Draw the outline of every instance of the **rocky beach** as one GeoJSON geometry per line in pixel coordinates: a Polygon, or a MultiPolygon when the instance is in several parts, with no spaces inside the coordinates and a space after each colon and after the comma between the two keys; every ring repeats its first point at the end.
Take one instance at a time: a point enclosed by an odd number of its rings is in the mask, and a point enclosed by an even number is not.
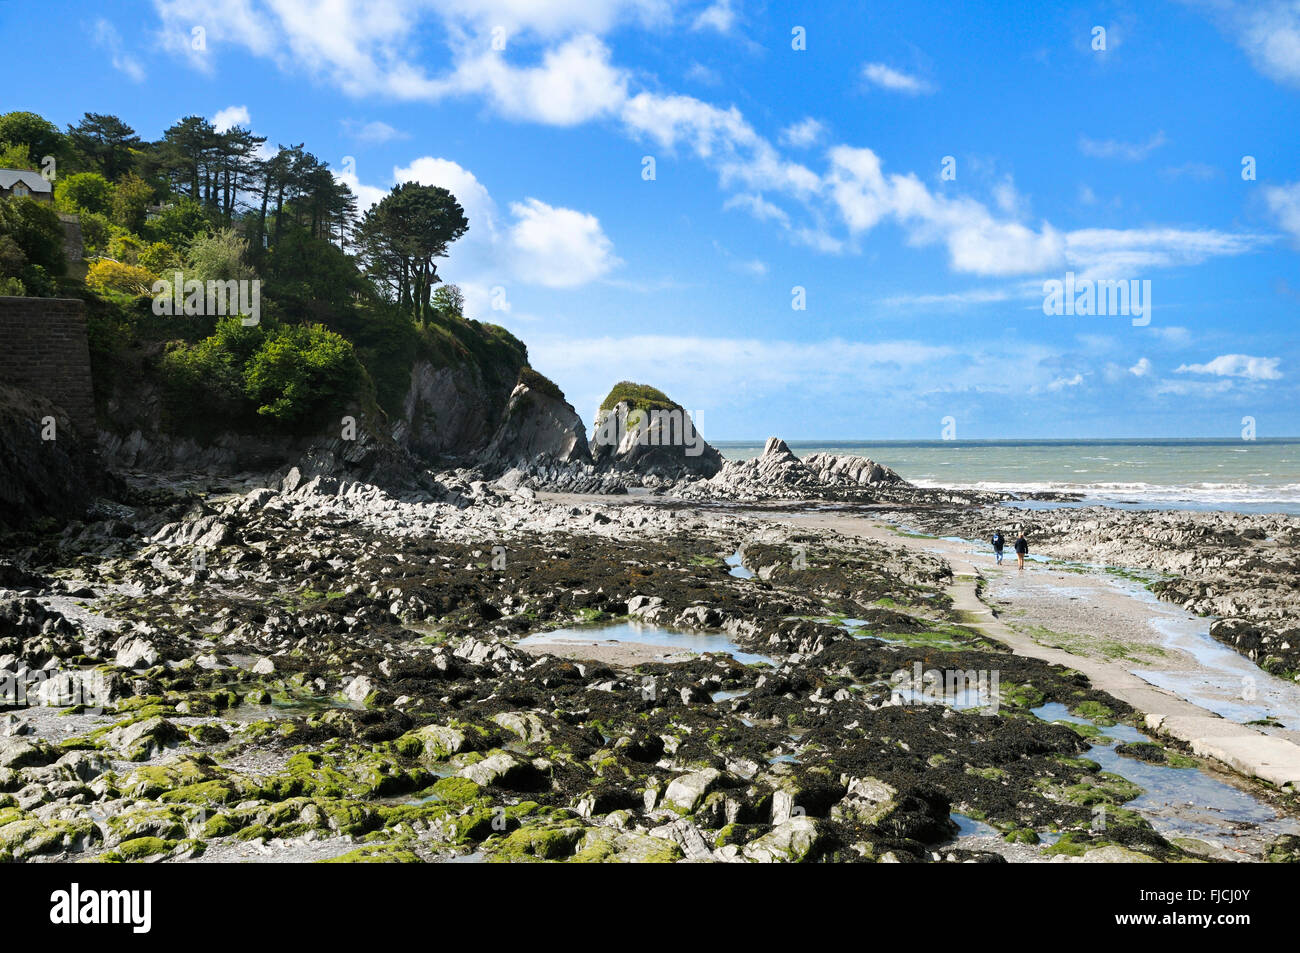
{"type": "MultiPolygon", "coordinates": [[[[1294,681],[1295,518],[1082,509],[1013,510],[998,495],[914,488],[903,476],[862,457],[796,456],[776,438],[748,463],[616,447],[592,460],[580,424],[546,406],[542,423],[511,416],[518,456],[495,451],[476,466],[412,473],[404,486],[370,483],[316,452],[285,472],[210,475],[119,468],[113,489],[71,523],[9,533],[0,570],[0,671],[8,692],[0,741],[0,856],[7,860],[952,862],[1296,861],[1300,847],[1299,766],[1237,760],[1149,717],[1158,705],[1123,681],[1134,657],[1176,668],[1175,649],[1139,632],[1155,612],[1130,590],[1088,595],[1114,612],[1104,631],[1091,631],[1052,585],[1124,583],[1204,622],[1265,683],[1294,681]],[[1035,589],[972,546],[996,519],[1031,530],[1035,589]]],[[[1222,724],[1299,752],[1300,721],[1241,717],[1222,724]]]]}

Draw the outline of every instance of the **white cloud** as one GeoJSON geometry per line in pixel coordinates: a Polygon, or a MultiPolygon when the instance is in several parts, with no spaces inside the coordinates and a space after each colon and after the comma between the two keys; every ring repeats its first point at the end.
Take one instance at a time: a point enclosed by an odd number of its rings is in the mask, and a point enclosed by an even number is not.
{"type": "Polygon", "coordinates": [[[554,288],[571,287],[587,283],[601,277],[622,262],[614,255],[613,244],[605,235],[596,216],[565,208],[555,208],[532,197],[521,203],[511,203],[510,210],[517,220],[509,232],[509,244],[514,254],[514,269],[523,281],[554,288]]]}
{"type": "Polygon", "coordinates": [[[1168,346],[1181,348],[1188,346],[1191,342],[1191,334],[1187,328],[1179,326],[1162,326],[1150,325],[1142,329],[1144,333],[1153,335],[1162,340],[1168,346]]]}
{"type": "Polygon", "coordinates": [[[489,49],[461,61],[452,75],[445,79],[418,85],[430,98],[437,99],[445,95],[479,94],[485,96],[504,117],[562,126],[570,126],[614,113],[627,98],[627,77],[623,71],[611,65],[608,48],[595,36],[585,33],[545,52],[539,65],[528,67],[512,66],[499,52],[489,49]]]}
{"type": "Polygon", "coordinates": [[[1060,377],[1056,378],[1047,385],[1047,389],[1052,392],[1058,392],[1066,388],[1076,387],[1081,385],[1084,379],[1082,373],[1077,373],[1070,378],[1060,377]]]}
{"type": "Polygon", "coordinates": [[[382,121],[373,121],[365,123],[361,123],[351,120],[343,120],[344,131],[351,137],[357,141],[369,144],[382,144],[387,142],[409,138],[409,134],[399,130],[382,121]]]}
{"type": "Polygon", "coordinates": [[[1149,270],[1198,264],[1212,257],[1231,257],[1253,251],[1268,241],[1268,237],[1245,233],[1228,233],[1210,229],[1147,228],[1143,229],[1083,229],[1070,232],[1065,237],[1066,256],[1070,267],[1079,272],[1081,278],[1101,277],[1131,279],[1142,277],[1149,270]]]}
{"type": "Polygon", "coordinates": [[[335,180],[347,186],[357,198],[357,206],[358,214],[362,214],[368,209],[379,202],[388,193],[388,189],[362,183],[355,171],[336,171],[332,173],[335,180]]]}
{"type": "MultiPolygon", "coordinates": [[[[857,250],[856,240],[884,220],[900,226],[911,246],[942,245],[954,271],[984,275],[1046,274],[1069,266],[1092,273],[1109,269],[1127,277],[1135,270],[1193,264],[1212,256],[1240,254],[1267,240],[1251,235],[1169,229],[1057,231],[1049,222],[1028,223],[1023,200],[1008,180],[994,188],[991,206],[969,197],[932,194],[914,174],[884,176],[879,158],[869,149],[839,145],[830,149],[824,173],[792,160],[752,127],[737,107],[719,107],[690,96],[633,90],[638,77],[615,64],[600,34],[625,22],[666,23],[673,17],[669,0],[561,0],[544,6],[524,0],[385,0],[376,4],[333,0],[329,18],[304,0],[155,0],[166,34],[187,50],[190,24],[207,24],[209,51],[198,59],[206,66],[222,45],[239,45],[284,67],[320,76],[350,94],[436,102],[450,96],[481,96],[501,117],[562,127],[616,116],[626,134],[669,153],[684,149],[715,171],[728,208],[739,207],[778,226],[789,241],[830,255],[857,250]],[[421,27],[437,19],[450,49],[450,67],[433,76],[415,59],[421,27]],[[491,48],[491,29],[506,29],[506,49],[491,48]]],[[[903,92],[930,91],[929,83],[875,62],[863,68],[869,80],[903,92]]],[[[821,133],[809,118],[786,129],[782,141],[797,145],[821,133]]],[[[349,181],[366,202],[383,192],[349,181]]]]}
{"type": "Polygon", "coordinates": [[[914,174],[884,176],[880,158],[870,149],[839,146],[830,150],[831,170],[827,177],[831,198],[848,227],[854,234],[867,231],[886,218],[894,220],[908,230],[908,241],[916,246],[942,242],[948,249],[951,265],[955,270],[987,275],[1038,273],[1058,266],[1064,259],[1065,242],[1062,236],[1045,222],[1038,232],[1017,222],[996,219],[983,205],[969,198],[950,199],[932,194],[914,174]]]}
{"type": "MultiPolygon", "coordinates": [[[[891,308],[907,307],[951,309],[980,304],[1002,302],[1019,296],[1012,290],[1005,288],[994,288],[990,289],[974,289],[962,292],[942,293],[902,294],[885,297],[879,300],[880,305],[891,308]]],[[[1035,292],[1041,299],[1041,290],[1035,292]]]]}
{"type": "MultiPolygon", "coordinates": [[[[564,207],[555,207],[532,197],[509,205],[509,217],[503,216],[488,190],[471,171],[452,160],[425,155],[392,170],[393,183],[413,182],[447,188],[461,205],[471,226],[465,235],[451,246],[447,261],[438,268],[446,280],[459,284],[467,296],[467,313],[477,317],[490,306],[490,289],[516,282],[553,288],[571,288],[599,279],[621,263],[596,216],[564,207]]],[[[356,176],[339,174],[335,176],[357,192],[362,211],[387,195],[388,189],[359,182],[356,176]]]]}
{"type": "Polygon", "coordinates": [[[1245,2],[1219,0],[1210,9],[1222,28],[1233,36],[1258,70],[1275,81],[1300,87],[1300,4],[1292,0],[1249,0],[1245,2]]]}
{"type": "Polygon", "coordinates": [[[694,62],[686,72],[685,76],[687,80],[710,86],[716,86],[721,82],[721,78],[716,71],[698,62],[694,62]]]}
{"type": "Polygon", "coordinates": [[[775,221],[788,227],[790,223],[789,215],[781,208],[767,201],[760,195],[749,193],[738,193],[727,200],[724,204],[724,210],[739,209],[744,209],[757,219],[775,221]]]}
{"type": "Polygon", "coordinates": [[[822,137],[826,130],[824,124],[811,116],[806,118],[783,129],[780,136],[780,142],[788,147],[797,148],[806,148],[814,144],[822,137]]]}
{"type": "Polygon", "coordinates": [[[1151,363],[1148,358],[1142,357],[1136,364],[1129,368],[1129,372],[1135,376],[1140,377],[1144,377],[1150,374],[1152,367],[1151,363]]]}
{"type": "Polygon", "coordinates": [[[134,82],[142,82],[145,78],[146,74],[144,69],[136,58],[124,50],[120,34],[110,22],[101,18],[94,23],[94,39],[96,44],[108,52],[113,67],[124,74],[134,82]]]}
{"type": "Polygon", "coordinates": [[[1279,186],[1265,188],[1265,197],[1270,209],[1282,228],[1298,241],[1300,241],[1300,182],[1279,186]]]}
{"type": "Polygon", "coordinates": [[[695,30],[711,29],[724,34],[730,32],[736,21],[736,13],[730,0],[716,0],[697,15],[691,27],[695,30]]]}
{"type": "Polygon", "coordinates": [[[1268,358],[1237,354],[1229,354],[1220,356],[1204,364],[1183,364],[1176,369],[1176,373],[1189,373],[1206,374],[1223,377],[1243,378],[1250,380],[1275,380],[1283,377],[1278,368],[1281,358],[1268,358]]]}
{"type": "Polygon", "coordinates": [[[220,110],[213,116],[211,121],[216,132],[222,133],[236,126],[248,128],[251,124],[251,117],[248,108],[242,105],[237,106],[233,105],[220,110]]]}
{"type": "Polygon", "coordinates": [[[870,83],[886,90],[913,95],[933,92],[934,88],[930,83],[913,76],[894,69],[883,63],[868,63],[862,67],[862,76],[870,83]]]}
{"type": "Polygon", "coordinates": [[[1129,161],[1140,161],[1166,142],[1164,131],[1158,131],[1144,143],[1129,143],[1116,140],[1094,140],[1082,135],[1079,141],[1080,150],[1086,155],[1101,158],[1116,158],[1129,161]]]}

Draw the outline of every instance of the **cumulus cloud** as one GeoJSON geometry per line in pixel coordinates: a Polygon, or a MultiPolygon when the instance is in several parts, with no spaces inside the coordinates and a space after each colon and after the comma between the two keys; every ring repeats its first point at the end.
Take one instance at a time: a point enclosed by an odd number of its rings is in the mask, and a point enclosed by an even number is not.
{"type": "Polygon", "coordinates": [[[556,288],[571,287],[588,283],[604,275],[620,263],[613,250],[613,244],[604,233],[597,218],[592,215],[565,208],[556,208],[530,197],[521,203],[511,203],[510,209],[516,220],[509,232],[509,244],[513,253],[515,273],[525,282],[556,288]]]}
{"type": "MultiPolygon", "coordinates": [[[[1124,278],[1140,268],[1169,267],[1251,250],[1263,241],[1259,236],[1171,229],[1057,231],[1049,222],[1027,222],[1022,199],[1008,180],[996,188],[990,205],[969,196],[933,195],[914,174],[884,174],[880,158],[869,148],[833,145],[823,170],[795,161],[749,123],[738,108],[718,106],[687,95],[635,89],[634,73],[615,64],[600,35],[624,22],[668,23],[674,15],[668,0],[561,0],[544,6],[519,0],[388,0],[380,5],[336,0],[325,18],[304,0],[155,0],[166,34],[195,61],[187,40],[192,23],[207,23],[209,50],[197,65],[206,67],[222,45],[237,45],[278,63],[328,80],[350,95],[436,102],[451,96],[477,96],[504,118],[560,126],[614,119],[626,134],[674,156],[683,150],[713,169],[729,208],[740,208],[779,227],[788,241],[832,255],[857,250],[857,241],[883,220],[901,226],[910,245],[944,247],[953,271],[992,276],[1057,272],[1066,265],[1098,277],[1108,270],[1124,278]],[[449,65],[433,75],[415,58],[421,27],[437,18],[449,45],[449,65]],[[493,30],[505,30],[505,49],[493,48],[493,30]]],[[[912,94],[933,91],[931,84],[880,62],[864,66],[866,80],[879,87],[912,94]]],[[[815,119],[804,119],[779,134],[786,148],[804,148],[826,133],[815,119]]],[[[704,11],[720,26],[731,4],[715,3],[704,11]]],[[[366,203],[377,195],[353,178],[349,182],[366,203]]],[[[580,257],[588,265],[606,260],[589,248],[580,257]]],[[[371,123],[368,135],[384,137],[390,127],[371,123]]],[[[518,204],[528,216],[537,212],[526,202],[518,204]]]]}
{"type": "Polygon", "coordinates": [[[1229,354],[1219,356],[1208,362],[1201,364],[1182,364],[1175,371],[1179,373],[1190,373],[1255,380],[1278,380],[1283,376],[1278,369],[1280,358],[1258,357],[1240,354],[1229,354]]]}
{"type": "Polygon", "coordinates": [[[698,14],[693,21],[692,26],[694,30],[714,30],[720,33],[728,33],[736,23],[737,16],[730,0],[716,0],[698,14]]]}
{"type": "Polygon", "coordinates": [[[374,121],[363,123],[351,120],[343,120],[344,131],[352,138],[363,143],[376,145],[409,138],[409,134],[405,133],[382,121],[374,121]]]}
{"type": "MultiPolygon", "coordinates": [[[[487,305],[491,288],[517,282],[551,288],[573,288],[602,278],[621,263],[597,216],[572,209],[553,206],[533,197],[509,204],[504,216],[486,186],[469,170],[453,160],[426,155],[393,169],[393,183],[413,182],[445,188],[455,196],[470,223],[469,231],[451,247],[447,262],[439,269],[466,292],[468,313],[487,305]]],[[[335,175],[357,193],[362,211],[382,199],[389,189],[359,182],[354,175],[335,175]]],[[[510,310],[498,301],[492,305],[495,310],[510,310]]]]}
{"type": "Polygon", "coordinates": [[[1080,386],[1084,379],[1082,373],[1077,373],[1071,377],[1059,377],[1051,381],[1047,386],[1048,391],[1057,392],[1069,388],[1080,386]]]}
{"type": "Polygon", "coordinates": [[[1134,365],[1129,368],[1129,372],[1135,376],[1140,377],[1144,377],[1150,374],[1152,367],[1151,363],[1148,358],[1143,357],[1134,365]]]}
{"type": "Polygon", "coordinates": [[[251,117],[248,108],[242,105],[237,106],[233,105],[220,110],[213,116],[211,121],[216,132],[223,133],[236,126],[249,127],[251,123],[251,117]]]}

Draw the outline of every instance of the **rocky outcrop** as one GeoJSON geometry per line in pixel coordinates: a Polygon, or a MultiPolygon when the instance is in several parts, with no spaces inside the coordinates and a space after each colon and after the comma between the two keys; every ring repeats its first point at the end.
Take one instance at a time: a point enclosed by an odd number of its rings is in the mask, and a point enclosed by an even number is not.
{"type": "Polygon", "coordinates": [[[472,453],[484,448],[492,438],[497,420],[497,407],[508,400],[509,390],[500,393],[489,383],[476,365],[450,366],[435,366],[427,360],[419,360],[411,367],[409,387],[399,415],[392,423],[392,437],[399,445],[421,459],[429,460],[472,453]]]}
{"type": "Polygon", "coordinates": [[[707,443],[697,429],[688,411],[656,390],[622,381],[603,402],[595,421],[592,455],[596,464],[660,479],[679,479],[689,477],[711,478],[723,468],[723,458],[717,450],[707,443]]]}
{"type": "Polygon", "coordinates": [[[537,374],[530,381],[520,380],[511,395],[502,423],[483,454],[483,465],[520,466],[550,463],[590,463],[592,459],[582,420],[556,387],[537,374]]]}
{"type": "Polygon", "coordinates": [[[720,471],[710,479],[681,488],[686,495],[703,498],[712,497],[729,499],[806,498],[824,495],[829,491],[859,488],[909,488],[909,484],[893,470],[864,457],[819,453],[800,460],[779,437],[769,437],[760,457],[745,461],[727,461],[720,471]]]}

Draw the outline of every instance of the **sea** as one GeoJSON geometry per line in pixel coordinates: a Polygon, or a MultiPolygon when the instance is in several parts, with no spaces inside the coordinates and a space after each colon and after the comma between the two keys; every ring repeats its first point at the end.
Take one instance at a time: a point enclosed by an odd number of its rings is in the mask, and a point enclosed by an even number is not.
{"type": "MultiPolygon", "coordinates": [[[[864,456],[889,467],[917,486],[987,490],[1020,494],[1048,491],[1082,494],[1080,505],[1105,505],[1119,508],[1209,510],[1300,515],[1300,438],[1250,440],[1190,439],[919,441],[786,441],[791,450],[800,458],[818,452],[864,456]]],[[[745,460],[761,455],[764,442],[722,441],[713,443],[726,459],[745,460]]],[[[1016,505],[1037,509],[1047,504],[1027,501],[1016,505]]]]}

